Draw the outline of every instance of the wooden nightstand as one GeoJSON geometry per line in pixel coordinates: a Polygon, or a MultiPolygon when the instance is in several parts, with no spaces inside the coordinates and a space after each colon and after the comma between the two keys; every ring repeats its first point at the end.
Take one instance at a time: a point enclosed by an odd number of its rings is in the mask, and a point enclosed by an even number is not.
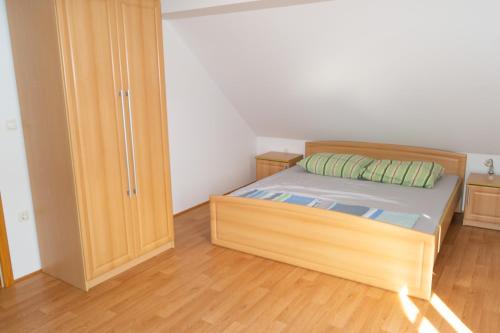
{"type": "Polygon", "coordinates": [[[257,180],[267,177],[283,170],[289,168],[293,166],[304,157],[300,154],[276,152],[269,152],[264,154],[256,156],[256,176],[257,180]]]}
{"type": "Polygon", "coordinates": [[[493,176],[491,180],[487,174],[471,174],[468,179],[467,183],[466,202],[465,212],[463,224],[465,225],[474,226],[491,229],[500,230],[500,176],[493,176]]]}

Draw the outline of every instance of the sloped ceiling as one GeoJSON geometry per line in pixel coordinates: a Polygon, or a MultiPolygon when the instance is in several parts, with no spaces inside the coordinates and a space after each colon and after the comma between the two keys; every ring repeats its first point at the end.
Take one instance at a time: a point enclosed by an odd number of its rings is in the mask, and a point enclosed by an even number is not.
{"type": "Polygon", "coordinates": [[[162,7],[163,17],[167,19],[172,19],[211,15],[225,13],[272,8],[297,5],[323,1],[333,1],[331,0],[162,0],[162,7]]]}
{"type": "Polygon", "coordinates": [[[500,153],[500,0],[337,0],[301,5],[173,20],[172,24],[230,101],[258,135],[300,139],[333,139],[364,140],[425,146],[475,153],[500,153]]]}

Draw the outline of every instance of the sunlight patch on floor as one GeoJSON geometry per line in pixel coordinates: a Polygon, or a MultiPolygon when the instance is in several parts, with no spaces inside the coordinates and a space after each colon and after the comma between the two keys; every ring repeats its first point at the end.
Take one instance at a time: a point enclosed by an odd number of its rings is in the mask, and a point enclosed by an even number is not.
{"type": "Polygon", "coordinates": [[[458,332],[462,333],[472,333],[472,331],[460,320],[442,300],[435,294],[433,294],[430,301],[431,304],[440,315],[458,332]]]}
{"type": "Polygon", "coordinates": [[[408,296],[408,289],[409,288],[405,287],[400,290],[399,295],[400,300],[405,314],[410,322],[415,323],[416,320],[419,313],[419,309],[416,306],[411,300],[408,296]]]}
{"type": "MultiPolygon", "coordinates": [[[[418,332],[439,332],[426,317],[422,316],[418,323],[420,311],[413,301],[408,296],[408,288],[406,286],[400,290],[399,295],[402,308],[408,320],[412,323],[418,326],[418,332]]],[[[430,300],[430,303],[441,316],[456,332],[463,333],[472,333],[472,332],[437,295],[433,293],[430,300]]]]}
{"type": "Polygon", "coordinates": [[[439,331],[432,325],[428,319],[424,317],[421,321],[419,326],[418,331],[420,333],[438,333],[439,331]]]}

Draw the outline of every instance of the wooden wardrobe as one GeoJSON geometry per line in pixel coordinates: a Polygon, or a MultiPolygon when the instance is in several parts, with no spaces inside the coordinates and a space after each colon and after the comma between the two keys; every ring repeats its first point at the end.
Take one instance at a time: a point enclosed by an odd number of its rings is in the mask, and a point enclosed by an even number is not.
{"type": "Polygon", "coordinates": [[[170,183],[160,0],[6,0],[32,192],[43,271],[85,290],[147,259],[173,247],[173,225],[170,183]]]}

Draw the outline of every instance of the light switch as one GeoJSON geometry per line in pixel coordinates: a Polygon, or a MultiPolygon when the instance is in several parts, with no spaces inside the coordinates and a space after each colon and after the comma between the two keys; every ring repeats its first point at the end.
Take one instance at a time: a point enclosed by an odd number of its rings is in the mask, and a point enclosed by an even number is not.
{"type": "Polygon", "coordinates": [[[19,222],[25,222],[29,220],[29,213],[26,209],[25,211],[20,212],[18,216],[19,220],[19,222]]]}
{"type": "Polygon", "coordinates": [[[17,120],[15,119],[11,119],[6,121],[6,126],[7,130],[16,130],[18,129],[17,120]]]}

